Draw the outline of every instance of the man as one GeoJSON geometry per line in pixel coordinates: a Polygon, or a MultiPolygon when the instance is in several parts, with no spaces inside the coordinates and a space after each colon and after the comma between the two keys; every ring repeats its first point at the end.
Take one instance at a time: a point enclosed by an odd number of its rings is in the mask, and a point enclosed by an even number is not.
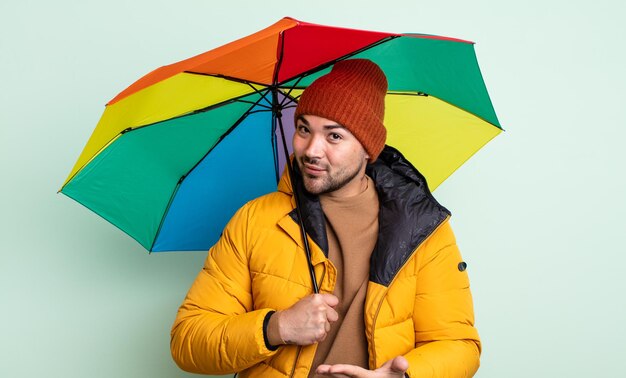
{"type": "Polygon", "coordinates": [[[321,294],[312,294],[308,267],[297,222],[293,192],[288,175],[283,175],[277,191],[249,202],[234,215],[217,244],[210,251],[204,266],[180,308],[172,330],[171,353],[180,368],[197,373],[220,374],[239,372],[241,377],[328,376],[339,377],[468,377],[475,373],[479,366],[480,343],[473,321],[472,302],[467,274],[448,221],[450,213],[432,197],[422,176],[393,148],[385,147],[384,100],[387,89],[386,77],[377,65],[367,59],[339,61],[328,74],[319,78],[304,91],[295,113],[296,131],[293,139],[294,161],[294,182],[301,199],[301,212],[311,243],[311,257],[321,294]]]}

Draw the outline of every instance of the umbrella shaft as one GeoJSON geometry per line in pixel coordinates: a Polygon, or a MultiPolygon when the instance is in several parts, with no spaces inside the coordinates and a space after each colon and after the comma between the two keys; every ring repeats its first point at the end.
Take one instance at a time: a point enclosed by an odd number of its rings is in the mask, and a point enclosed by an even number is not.
{"type": "MultiPolygon", "coordinates": [[[[282,115],[280,110],[274,110],[274,115],[278,123],[281,135],[284,153],[285,153],[286,161],[290,178],[292,184],[293,192],[296,202],[296,209],[297,215],[306,255],[314,293],[319,293],[319,290],[312,262],[310,248],[302,214],[301,211],[301,205],[298,193],[297,192],[294,172],[290,157],[288,152],[282,120],[282,115]]],[[[277,94],[275,88],[272,92],[272,99],[274,104],[278,104],[277,94]]]]}

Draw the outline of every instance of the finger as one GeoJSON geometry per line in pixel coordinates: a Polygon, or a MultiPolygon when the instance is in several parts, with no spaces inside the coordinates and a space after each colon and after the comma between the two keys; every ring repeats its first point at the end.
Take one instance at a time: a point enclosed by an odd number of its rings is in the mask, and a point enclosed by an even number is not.
{"type": "Polygon", "coordinates": [[[408,370],[409,364],[407,360],[402,356],[399,356],[387,361],[378,369],[375,370],[378,372],[382,372],[395,374],[404,374],[408,370]]]}
{"type": "Polygon", "coordinates": [[[328,373],[331,365],[319,365],[316,370],[316,373],[319,374],[324,374],[328,373]]]}
{"type": "Polygon", "coordinates": [[[322,300],[329,306],[331,307],[335,307],[339,302],[338,297],[334,296],[336,295],[328,294],[318,294],[320,295],[322,300]]]}
{"type": "Polygon", "coordinates": [[[316,374],[321,375],[327,376],[335,378],[349,378],[356,377],[356,376],[344,374],[344,373],[335,372],[331,371],[331,368],[336,365],[319,365],[317,369],[316,370],[316,374]]]}
{"type": "Polygon", "coordinates": [[[329,321],[325,322],[325,329],[326,333],[330,332],[331,328],[331,326],[329,322],[327,322],[329,321]]]}
{"type": "Polygon", "coordinates": [[[324,332],[321,336],[316,339],[316,342],[319,343],[323,342],[327,337],[328,333],[324,332]]]}
{"type": "Polygon", "coordinates": [[[409,368],[409,364],[405,357],[401,356],[399,356],[393,359],[390,367],[391,371],[396,372],[400,372],[404,373],[409,368]]]}
{"type": "Polygon", "coordinates": [[[326,313],[326,317],[328,321],[333,322],[337,321],[339,317],[338,312],[331,308],[327,308],[326,313]]]}
{"type": "Polygon", "coordinates": [[[358,366],[346,364],[334,364],[336,365],[331,365],[329,369],[329,373],[336,377],[350,377],[355,378],[368,376],[367,375],[372,372],[358,366]]]}

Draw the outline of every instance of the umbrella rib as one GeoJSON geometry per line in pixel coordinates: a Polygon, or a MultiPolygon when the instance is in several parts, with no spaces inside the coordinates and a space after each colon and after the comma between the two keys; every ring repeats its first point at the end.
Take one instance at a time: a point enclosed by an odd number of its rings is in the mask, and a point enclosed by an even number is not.
{"type": "Polygon", "coordinates": [[[266,109],[265,111],[269,111],[272,110],[270,106],[259,104],[261,103],[256,103],[252,101],[244,100],[237,100],[236,102],[252,104],[253,105],[258,105],[256,106],[262,107],[266,109]]]}
{"type": "Polygon", "coordinates": [[[281,102],[281,109],[293,108],[297,107],[297,99],[301,96],[293,97],[285,95],[285,97],[288,97],[288,102],[281,102]],[[292,105],[287,105],[287,104],[291,104],[292,105]]]}
{"type": "MultiPolygon", "coordinates": [[[[267,95],[271,92],[266,90],[265,93],[262,93],[258,92],[262,97],[263,100],[269,104],[269,106],[264,106],[266,109],[273,110],[274,105],[272,101],[267,98],[267,95]]],[[[260,103],[259,106],[261,106],[260,103]]]]}
{"type": "MultiPolygon", "coordinates": [[[[284,31],[280,31],[278,37],[278,42],[277,61],[274,70],[272,80],[272,99],[271,103],[272,107],[272,135],[275,135],[272,139],[272,147],[274,151],[274,167],[277,184],[280,178],[279,168],[278,149],[276,138],[276,117],[282,117],[282,100],[279,104],[277,93],[277,88],[276,84],[278,80],[278,76],[284,57],[284,42],[285,36],[284,31]]],[[[286,163],[289,167],[289,157],[286,155],[286,163]]],[[[284,133],[281,126],[281,135],[284,139],[284,133]]],[[[284,154],[288,155],[285,147],[284,154]]]]}
{"type": "Polygon", "coordinates": [[[251,110],[261,101],[260,97],[259,100],[255,103],[245,112],[242,115],[238,120],[234,122],[232,126],[224,133],[222,135],[218,140],[194,166],[185,174],[181,177],[180,182],[182,182],[200,163],[216,146],[220,144],[222,140],[226,138],[249,114],[255,113],[260,111],[255,111],[251,110]]]}
{"type": "MultiPolygon", "coordinates": [[[[143,125],[133,127],[129,127],[122,131],[118,135],[124,134],[124,133],[136,130],[164,122],[168,122],[177,119],[191,116],[208,111],[237,102],[254,104],[252,105],[256,106],[260,106],[265,108],[269,110],[270,108],[264,105],[257,104],[260,100],[256,102],[241,99],[248,96],[252,93],[248,93],[243,95],[236,97],[199,109],[188,112],[184,114],[159,121],[143,125]]],[[[259,92],[256,92],[262,96],[265,96],[259,92]]]]}
{"type": "MultiPolygon", "coordinates": [[[[279,34],[279,42],[277,54],[278,58],[273,74],[272,82],[272,86],[277,86],[278,82],[278,74],[279,74],[283,59],[284,55],[284,42],[285,36],[284,31],[280,31],[279,34]]],[[[272,98],[275,99],[277,98],[272,98]]]]}
{"type": "Polygon", "coordinates": [[[169,199],[160,221],[151,246],[149,251],[151,254],[153,250],[157,241],[163,225],[168,213],[174,198],[176,197],[176,195],[185,176],[184,176],[179,179],[169,199]]]}
{"type": "Polygon", "coordinates": [[[288,93],[284,94],[284,98],[281,102],[281,107],[285,107],[285,101],[289,100],[289,102],[294,103],[296,99],[296,98],[291,96],[291,93],[300,82],[303,78],[302,75],[300,78],[299,76],[297,80],[294,84],[287,92],[288,93]]]}
{"type": "MultiPolygon", "coordinates": [[[[262,83],[249,80],[225,75],[221,74],[211,74],[198,72],[188,71],[183,71],[186,73],[196,75],[215,77],[248,85],[254,92],[259,94],[264,97],[266,96],[260,90],[253,85],[256,85],[266,87],[269,85],[262,83]]],[[[265,100],[269,103],[267,99],[265,100]]]]}
{"type": "MultiPolygon", "coordinates": [[[[465,109],[460,106],[446,100],[440,97],[433,95],[426,94],[422,92],[417,92],[417,94],[411,94],[409,95],[424,97],[431,97],[437,99],[437,100],[449,105],[475,117],[486,123],[503,131],[505,131],[501,126],[497,125],[490,121],[472,112],[465,109]]],[[[401,95],[403,94],[398,94],[401,95]]]]}
{"type": "Polygon", "coordinates": [[[267,88],[268,84],[239,78],[221,74],[212,74],[199,72],[189,71],[184,71],[184,73],[196,75],[207,76],[219,78],[244,84],[252,84],[262,86],[267,88]]]}
{"type": "Polygon", "coordinates": [[[390,95],[410,96],[416,96],[427,97],[430,95],[429,94],[419,91],[413,91],[409,92],[409,91],[404,92],[400,91],[396,91],[394,92],[388,92],[385,94],[390,95]]]}
{"type": "Polygon", "coordinates": [[[164,122],[168,122],[177,119],[191,116],[208,111],[237,102],[250,103],[256,105],[258,104],[247,100],[242,100],[242,98],[247,97],[253,93],[247,93],[242,95],[241,95],[206,107],[190,111],[186,113],[163,120],[143,125],[133,127],[129,127],[124,130],[120,132],[120,135],[125,133],[164,122]]]}
{"type": "Polygon", "coordinates": [[[272,110],[270,109],[262,109],[260,110],[255,110],[247,112],[248,115],[258,113],[264,112],[268,112],[272,110]]]}

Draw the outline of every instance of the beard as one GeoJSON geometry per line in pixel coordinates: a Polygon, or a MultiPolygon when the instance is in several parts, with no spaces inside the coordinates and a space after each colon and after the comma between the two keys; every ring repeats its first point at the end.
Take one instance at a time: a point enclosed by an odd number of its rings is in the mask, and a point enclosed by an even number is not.
{"type": "Polygon", "coordinates": [[[344,166],[332,172],[327,164],[321,166],[324,170],[322,175],[311,175],[304,172],[304,163],[319,165],[317,159],[310,159],[302,156],[298,161],[299,167],[302,173],[302,178],[305,189],[311,194],[318,195],[330,193],[340,189],[353,180],[359,173],[365,163],[365,160],[359,160],[359,164],[352,166],[344,166]]]}

